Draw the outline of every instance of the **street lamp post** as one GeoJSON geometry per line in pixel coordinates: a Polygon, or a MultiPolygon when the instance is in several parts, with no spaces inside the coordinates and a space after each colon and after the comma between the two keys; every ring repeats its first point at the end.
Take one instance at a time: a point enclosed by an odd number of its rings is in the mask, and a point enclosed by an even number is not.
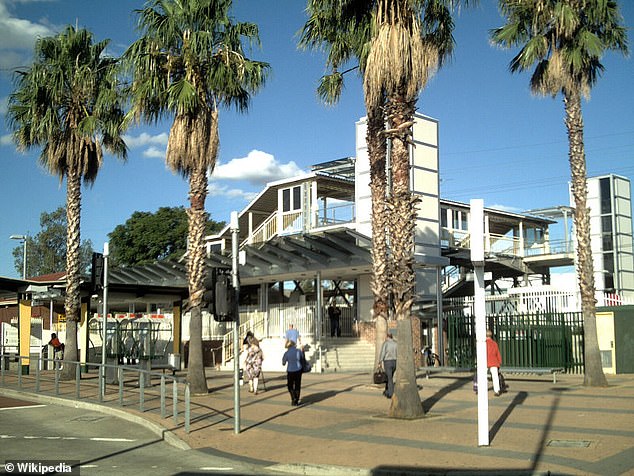
{"type": "Polygon", "coordinates": [[[22,279],[26,280],[27,258],[27,235],[12,235],[11,234],[10,239],[19,240],[23,242],[23,274],[22,279]]]}

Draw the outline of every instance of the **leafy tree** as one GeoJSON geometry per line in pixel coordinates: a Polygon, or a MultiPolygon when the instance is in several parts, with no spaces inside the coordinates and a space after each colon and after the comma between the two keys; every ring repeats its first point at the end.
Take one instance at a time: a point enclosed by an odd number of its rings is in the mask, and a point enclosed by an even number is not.
{"type": "Polygon", "coordinates": [[[523,71],[535,66],[529,83],[534,94],[555,96],[562,93],[565,112],[565,122],[568,133],[572,189],[575,205],[574,219],[577,244],[576,268],[580,289],[584,327],[585,367],[584,386],[607,386],[607,380],[603,372],[597,338],[595,288],[590,236],[589,212],[587,205],[587,175],[583,134],[584,130],[581,97],[586,97],[604,69],[600,61],[606,50],[615,50],[627,55],[628,50],[626,29],[623,25],[617,2],[613,0],[537,0],[525,1],[501,0],[499,4],[507,24],[490,32],[493,42],[504,47],[522,46],[520,50],[510,63],[511,72],[523,71]]]}
{"type": "MultiPolygon", "coordinates": [[[[41,148],[40,161],[51,173],[66,181],[67,193],[66,282],[65,312],[67,321],[66,354],[70,360],[78,360],[77,323],[80,318],[80,275],[81,269],[80,236],[81,182],[91,185],[95,180],[103,160],[103,148],[124,160],[128,154],[122,137],[124,113],[118,85],[116,59],[103,55],[109,40],[93,43],[93,35],[89,31],[69,26],[56,36],[36,40],[33,64],[25,70],[17,72],[15,91],[9,96],[8,115],[13,131],[13,138],[19,149],[41,148]]],[[[75,378],[75,365],[63,365],[62,379],[75,378]]]]}
{"type": "MultiPolygon", "coordinates": [[[[27,236],[27,278],[66,271],[66,236],[67,224],[66,211],[64,207],[60,207],[51,213],[43,212],[40,216],[40,223],[41,231],[34,236],[27,236]]],[[[91,240],[82,240],[80,247],[80,271],[86,274],[89,270],[93,249],[91,240]]],[[[20,274],[23,270],[23,261],[24,251],[23,246],[14,248],[13,253],[15,268],[20,274]]]]}
{"type": "MultiPolygon", "coordinates": [[[[134,212],[124,225],[118,225],[109,235],[111,258],[113,264],[120,265],[135,265],[149,263],[159,260],[179,258],[185,254],[187,246],[188,216],[184,207],[161,207],[155,212],[134,212]]],[[[208,220],[205,232],[209,234],[217,232],[224,228],[225,223],[208,220]]]]}
{"type": "Polygon", "coordinates": [[[207,221],[205,202],[208,191],[207,175],[215,166],[219,142],[218,131],[218,107],[223,106],[235,106],[238,110],[246,111],[251,95],[263,87],[269,66],[265,63],[251,60],[246,57],[242,42],[259,43],[258,26],[252,23],[234,23],[228,14],[232,4],[231,0],[151,0],[143,10],[139,10],[139,26],[142,36],[129,47],[125,55],[133,76],[131,90],[132,114],[135,118],[155,122],[166,116],[174,116],[168,142],[166,161],[169,167],[189,179],[188,274],[190,321],[190,346],[188,377],[193,394],[208,393],[202,358],[202,314],[201,309],[205,271],[203,235],[207,221]]]}

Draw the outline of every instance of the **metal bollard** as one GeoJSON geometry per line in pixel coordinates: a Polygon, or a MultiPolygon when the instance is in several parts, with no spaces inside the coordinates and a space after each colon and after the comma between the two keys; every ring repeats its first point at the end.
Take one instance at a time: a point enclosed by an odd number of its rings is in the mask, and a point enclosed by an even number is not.
{"type": "Polygon", "coordinates": [[[101,365],[100,364],[98,371],[98,377],[99,383],[97,387],[98,389],[98,400],[100,403],[103,402],[103,398],[105,393],[105,369],[106,368],[101,365]]]}
{"type": "Polygon", "coordinates": [[[38,356],[38,361],[36,367],[36,385],[35,389],[36,393],[39,393],[40,391],[40,363],[41,363],[39,358],[38,356]]]}
{"type": "Polygon", "coordinates": [[[124,371],[122,367],[118,367],[118,372],[119,392],[119,405],[123,407],[123,383],[124,371]]]}
{"type": "Polygon", "coordinates": [[[59,395],[59,382],[60,370],[57,368],[55,368],[55,395],[59,395]]]}
{"type": "Polygon", "coordinates": [[[173,383],[173,415],[174,423],[178,425],[178,389],[177,385],[178,385],[176,380],[174,380],[173,383]]]}
{"type": "Polygon", "coordinates": [[[80,401],[80,392],[81,372],[81,367],[78,363],[76,366],[76,376],[75,374],[76,382],[76,399],[80,401]]]}
{"type": "Polygon", "coordinates": [[[189,434],[190,428],[190,389],[189,384],[186,384],[185,387],[185,432],[189,434]]]}
{"type": "Polygon", "coordinates": [[[0,357],[0,371],[1,383],[4,387],[5,379],[5,354],[2,354],[0,357]]]}
{"type": "Polygon", "coordinates": [[[160,398],[161,414],[161,418],[165,418],[166,412],[166,406],[165,402],[166,396],[166,392],[165,375],[161,375],[160,388],[160,398]]]}
{"type": "Polygon", "coordinates": [[[145,379],[144,377],[144,373],[141,371],[139,374],[139,408],[141,412],[144,412],[144,383],[145,379]]]}

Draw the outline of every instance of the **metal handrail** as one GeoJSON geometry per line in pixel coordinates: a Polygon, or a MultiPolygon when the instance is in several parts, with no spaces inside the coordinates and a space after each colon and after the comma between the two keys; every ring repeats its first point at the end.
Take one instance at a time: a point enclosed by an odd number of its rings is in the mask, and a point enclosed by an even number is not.
{"type": "MultiPolygon", "coordinates": [[[[190,432],[191,412],[190,391],[189,384],[184,378],[171,376],[156,372],[145,370],[137,367],[114,364],[86,363],[71,360],[48,358],[43,358],[37,355],[28,357],[14,354],[0,353],[0,386],[7,386],[7,375],[11,375],[10,369],[5,365],[12,361],[17,363],[15,375],[18,389],[25,390],[25,379],[34,380],[34,389],[37,394],[43,393],[41,384],[44,379],[42,368],[44,363],[50,363],[54,374],[54,393],[57,397],[61,394],[60,365],[74,365],[76,370],[74,379],[75,387],[74,400],[82,400],[86,398],[86,394],[82,397],[81,391],[82,387],[81,370],[82,366],[98,369],[98,375],[105,375],[104,369],[112,368],[116,370],[118,389],[118,406],[124,406],[124,385],[126,373],[136,374],[139,411],[145,412],[145,389],[151,385],[152,378],[160,378],[160,405],[162,418],[167,418],[166,405],[168,380],[172,385],[172,416],[174,424],[178,425],[179,415],[178,407],[179,397],[183,399],[184,409],[184,417],[183,422],[186,433],[190,432]],[[35,377],[23,376],[22,361],[28,361],[31,369],[31,360],[35,360],[35,377]],[[184,387],[181,394],[178,389],[179,385],[184,387]]],[[[97,388],[97,401],[103,404],[106,392],[103,386],[104,378],[99,378],[97,388]]]]}

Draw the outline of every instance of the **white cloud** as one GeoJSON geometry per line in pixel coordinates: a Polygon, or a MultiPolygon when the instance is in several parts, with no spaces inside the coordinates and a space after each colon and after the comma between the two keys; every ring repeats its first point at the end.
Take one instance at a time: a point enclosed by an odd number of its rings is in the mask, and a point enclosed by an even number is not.
{"type": "Polygon", "coordinates": [[[136,136],[125,134],[123,137],[125,142],[130,149],[140,148],[148,146],[142,153],[143,157],[165,159],[166,153],[166,146],[168,142],[168,133],[165,132],[154,135],[149,134],[145,132],[143,132],[136,136]]]}
{"type": "Polygon", "coordinates": [[[31,21],[15,17],[8,9],[6,0],[0,0],[0,67],[8,69],[12,69],[18,66],[24,66],[26,62],[26,58],[30,57],[35,40],[39,37],[51,36],[54,32],[50,27],[41,23],[35,23],[31,21]]]}
{"type": "Polygon", "coordinates": [[[522,209],[516,207],[498,204],[493,204],[495,205],[486,205],[486,208],[512,213],[516,213],[520,214],[524,212],[523,211],[522,209]]]}
{"type": "Polygon", "coordinates": [[[164,132],[156,135],[151,135],[145,132],[143,132],[137,136],[133,136],[127,134],[123,136],[126,143],[128,147],[132,148],[141,147],[148,145],[161,145],[165,146],[168,142],[168,134],[164,132]]]}
{"type": "Polygon", "coordinates": [[[245,157],[232,159],[227,164],[219,163],[215,168],[212,175],[212,180],[240,180],[247,181],[254,184],[263,185],[271,181],[290,177],[302,174],[303,172],[294,161],[283,164],[278,162],[273,155],[257,150],[253,150],[245,157]]]}
{"type": "Polygon", "coordinates": [[[143,151],[142,155],[145,157],[152,158],[158,158],[165,159],[166,155],[166,150],[164,149],[160,149],[156,147],[152,146],[143,151]]]}
{"type": "Polygon", "coordinates": [[[224,198],[232,199],[237,200],[243,200],[248,202],[257,196],[257,192],[251,192],[235,188],[230,188],[224,185],[219,184],[215,182],[209,183],[208,193],[209,197],[220,196],[224,198]]]}
{"type": "Polygon", "coordinates": [[[8,134],[0,136],[0,145],[5,146],[11,145],[12,143],[12,136],[11,134],[8,134]]]}

